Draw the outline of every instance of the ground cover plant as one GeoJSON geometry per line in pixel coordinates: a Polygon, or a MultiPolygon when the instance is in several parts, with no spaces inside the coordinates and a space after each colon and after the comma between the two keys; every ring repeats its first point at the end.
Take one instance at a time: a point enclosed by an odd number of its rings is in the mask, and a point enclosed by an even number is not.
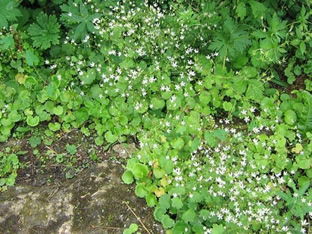
{"type": "MultiPolygon", "coordinates": [[[[20,137],[42,126],[47,137],[77,129],[87,136],[94,135],[96,144],[107,149],[117,142],[124,143],[130,138],[137,142],[138,149],[127,162],[122,179],[127,184],[136,183],[135,195],[145,199],[148,206],[155,207],[154,216],[169,233],[311,233],[312,203],[311,179],[312,175],[312,97],[311,93],[312,59],[312,13],[310,1],[282,0],[188,1],[184,0],[168,1],[154,1],[46,0],[1,0],[0,5],[0,108],[0,142],[6,142],[10,136],[20,137]]],[[[13,184],[19,168],[18,154],[3,150],[0,154],[0,186],[4,189],[13,184]]],[[[75,145],[67,145],[64,153],[73,156],[77,149],[75,145]]],[[[34,148],[42,142],[33,137],[30,143],[34,148]]],[[[62,163],[63,155],[55,154],[56,160],[62,163]]],[[[137,227],[133,225],[127,232],[137,231],[137,227]]]]}

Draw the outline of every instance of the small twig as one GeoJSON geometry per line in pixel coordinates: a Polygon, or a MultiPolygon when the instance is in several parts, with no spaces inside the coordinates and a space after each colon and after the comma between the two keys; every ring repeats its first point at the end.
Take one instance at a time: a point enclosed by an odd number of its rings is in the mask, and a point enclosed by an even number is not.
{"type": "Polygon", "coordinates": [[[132,213],[137,219],[143,227],[147,232],[147,233],[152,234],[153,234],[153,232],[148,230],[147,228],[141,220],[136,214],[133,210],[128,204],[126,201],[121,202],[124,203],[132,213]]]}

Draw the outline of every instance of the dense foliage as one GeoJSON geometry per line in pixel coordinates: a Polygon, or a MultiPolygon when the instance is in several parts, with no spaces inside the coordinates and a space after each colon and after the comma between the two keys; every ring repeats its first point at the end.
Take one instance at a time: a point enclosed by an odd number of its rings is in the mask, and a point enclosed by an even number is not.
{"type": "MultiPolygon", "coordinates": [[[[310,1],[282,0],[189,1],[185,0],[168,1],[58,0],[0,0],[0,7],[0,129],[0,141],[5,142],[12,134],[28,132],[41,123],[46,125],[45,134],[49,136],[59,131],[68,131],[73,128],[79,128],[85,135],[96,134],[95,143],[107,147],[116,142],[124,142],[131,136],[139,140],[140,149],[128,160],[122,179],[126,183],[136,183],[136,195],[146,199],[147,205],[155,208],[154,217],[171,233],[306,233],[311,231],[312,205],[312,156],[312,83],[312,13],[310,1]]],[[[0,155],[0,186],[5,187],[14,183],[18,167],[18,156],[3,151],[0,155]]],[[[68,152],[73,155],[76,149],[68,147],[68,152]]]]}

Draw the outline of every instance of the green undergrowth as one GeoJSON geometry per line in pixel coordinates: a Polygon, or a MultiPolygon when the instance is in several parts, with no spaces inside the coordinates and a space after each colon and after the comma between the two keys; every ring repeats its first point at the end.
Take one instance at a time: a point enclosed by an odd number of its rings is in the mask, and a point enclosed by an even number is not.
{"type": "MultiPolygon", "coordinates": [[[[40,0],[17,1],[3,0],[0,4],[0,118],[0,141],[5,143],[12,134],[19,135],[31,132],[39,126],[45,126],[45,135],[51,136],[78,128],[86,137],[95,132],[95,144],[108,148],[117,142],[122,143],[132,136],[139,140],[138,149],[127,162],[122,179],[127,184],[136,183],[135,194],[146,200],[147,205],[154,208],[154,216],[169,233],[307,233],[311,232],[312,204],[311,180],[312,176],[312,97],[311,92],[312,61],[311,6],[309,1],[256,1],[239,0],[235,1],[158,1],[40,0]]],[[[0,175],[3,180],[10,172],[15,179],[18,162],[18,157],[2,154],[0,175]]],[[[75,146],[68,145],[66,149],[70,156],[75,154],[75,146]]],[[[6,180],[7,185],[14,184],[14,179],[6,180]]],[[[132,233],[136,228],[126,230],[132,233]]],[[[38,144],[34,138],[32,144],[38,144]]]]}

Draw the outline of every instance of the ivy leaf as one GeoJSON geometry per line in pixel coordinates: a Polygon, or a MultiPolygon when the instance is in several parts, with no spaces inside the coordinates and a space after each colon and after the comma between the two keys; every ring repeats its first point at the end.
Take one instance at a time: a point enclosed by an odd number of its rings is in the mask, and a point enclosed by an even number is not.
{"type": "Polygon", "coordinates": [[[17,19],[17,17],[22,16],[22,15],[18,7],[21,1],[3,0],[1,0],[0,3],[0,28],[8,28],[8,23],[11,22],[16,21],[17,19]]]}
{"type": "Polygon", "coordinates": [[[59,38],[60,26],[57,21],[56,15],[52,15],[48,16],[48,15],[41,12],[37,17],[36,19],[37,23],[32,23],[28,29],[28,33],[32,36],[33,43],[33,46],[38,48],[45,49],[50,48],[52,44],[56,45],[59,44],[59,38]]]}

